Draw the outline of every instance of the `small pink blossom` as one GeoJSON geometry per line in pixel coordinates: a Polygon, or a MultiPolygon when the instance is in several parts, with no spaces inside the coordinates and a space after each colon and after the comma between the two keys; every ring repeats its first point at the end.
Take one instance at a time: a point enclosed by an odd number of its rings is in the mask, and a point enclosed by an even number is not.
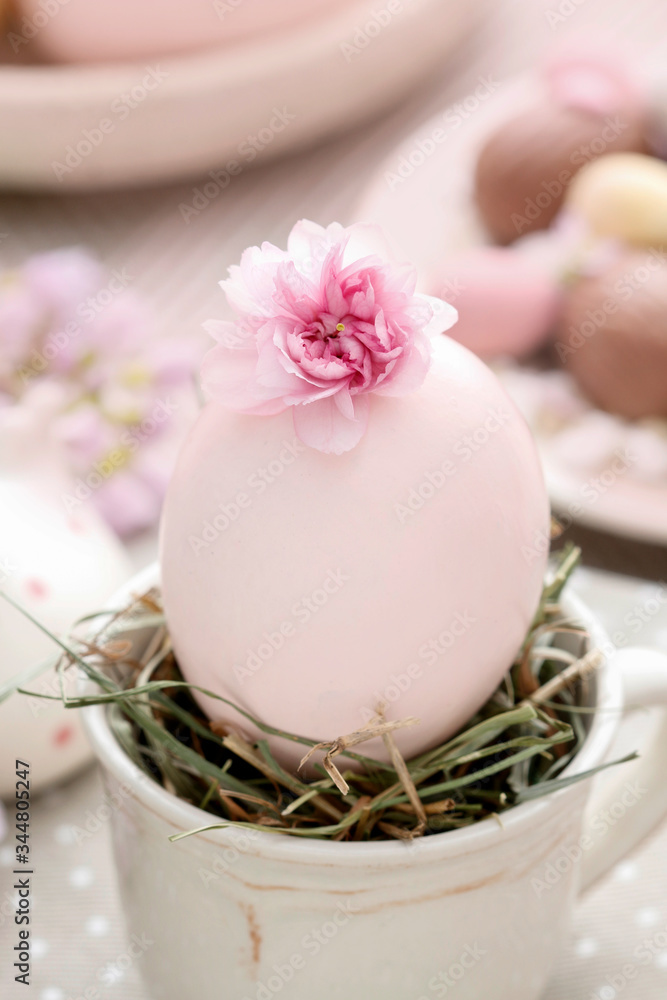
{"type": "Polygon", "coordinates": [[[61,443],[80,496],[88,496],[120,534],[131,533],[154,525],[181,440],[197,412],[193,386],[197,347],[188,340],[159,338],[152,311],[139,293],[127,288],[112,289],[104,266],[82,248],[55,250],[29,258],[17,271],[0,272],[0,421],[19,408],[35,411],[46,389],[59,394],[51,420],[54,436],[61,443]]]}
{"type": "Polygon", "coordinates": [[[457,319],[456,311],[446,303],[416,294],[416,268],[389,262],[384,246],[382,256],[376,251],[382,236],[374,226],[356,225],[345,228],[335,223],[325,228],[303,220],[293,227],[286,252],[268,243],[244,251],[240,265],[230,268],[230,278],[220,283],[237,318],[234,322],[208,321],[206,329],[219,343],[204,357],[202,380],[205,392],[241,414],[273,415],[292,407],[295,432],[302,442],[322,452],[340,454],[355,447],[369,423],[370,394],[398,396],[413,392],[422,385],[430,364],[432,334],[445,332],[457,319]]]}
{"type": "Polygon", "coordinates": [[[641,114],[645,111],[646,97],[635,75],[621,53],[598,46],[593,38],[584,39],[580,38],[576,43],[571,42],[553,51],[542,70],[549,90],[554,99],[564,107],[576,108],[603,117],[620,111],[641,114]]]}

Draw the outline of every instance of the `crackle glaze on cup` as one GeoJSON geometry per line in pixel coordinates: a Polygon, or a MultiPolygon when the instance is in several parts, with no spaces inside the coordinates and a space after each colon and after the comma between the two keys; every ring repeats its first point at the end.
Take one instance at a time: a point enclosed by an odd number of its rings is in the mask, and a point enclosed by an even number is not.
{"type": "MultiPolygon", "coordinates": [[[[152,1000],[220,1000],[268,1000],[275,995],[293,1000],[369,1000],[420,1000],[436,995],[436,983],[455,985],[457,1000],[537,1000],[546,984],[577,891],[646,832],[645,804],[651,813],[651,795],[642,793],[626,814],[637,822],[620,822],[601,841],[579,850],[592,783],[584,781],[466,829],[435,835],[415,843],[330,843],[227,828],[169,843],[168,836],[208,824],[211,816],[183,802],[144,776],[124,753],[107,726],[103,707],[85,710],[87,729],[104,769],[105,784],[114,804],[112,832],[129,932],[151,940],[140,964],[152,1000]]],[[[565,773],[574,774],[602,764],[618,725],[623,699],[621,666],[608,658],[590,686],[597,708],[585,745],[565,773]]],[[[593,808],[621,801],[637,765],[611,770],[612,780],[598,784],[593,808]]],[[[655,654],[636,652],[633,667],[635,681],[647,656],[653,671],[646,688],[654,699],[667,696],[667,663],[655,654]]],[[[565,610],[586,624],[596,648],[609,649],[609,641],[584,606],[570,598],[565,610]]],[[[643,766],[641,790],[659,780],[659,761],[649,755],[643,766]]],[[[157,584],[157,569],[149,569],[120,598],[157,584]]],[[[662,745],[667,744],[667,724],[663,724],[662,745]]]]}

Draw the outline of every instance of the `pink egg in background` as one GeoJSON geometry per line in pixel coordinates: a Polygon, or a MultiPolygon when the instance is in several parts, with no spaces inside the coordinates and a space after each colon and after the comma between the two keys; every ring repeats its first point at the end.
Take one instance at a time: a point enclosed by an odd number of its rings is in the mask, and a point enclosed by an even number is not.
{"type": "Polygon", "coordinates": [[[38,24],[30,43],[43,57],[60,62],[97,62],[136,59],[208,48],[245,37],[289,26],[301,20],[308,20],[326,9],[341,6],[350,0],[210,0],[113,0],[71,0],[59,7],[56,15],[47,17],[41,0],[16,0],[19,30],[22,17],[38,24]]]}
{"type": "MultiPolygon", "coordinates": [[[[372,395],[368,429],[358,445],[343,455],[323,454],[296,440],[290,410],[274,416],[236,415],[217,401],[207,404],[183,450],[165,501],[161,537],[163,601],[174,646],[185,680],[224,696],[270,725],[318,740],[331,740],[359,729],[383,700],[390,719],[418,718],[420,724],[396,732],[397,745],[409,758],[451,736],[487,700],[514,659],[534,615],[541,592],[549,537],[549,505],[535,446],[525,422],[495,376],[475,355],[444,335],[436,340],[434,362],[420,390],[400,398],[372,395]]],[[[234,710],[206,695],[195,695],[208,716],[259,736],[234,710]]],[[[288,768],[297,766],[303,748],[277,738],[270,741],[274,753],[288,768]]],[[[367,754],[387,758],[382,742],[366,745],[367,754]]]]}
{"type": "Polygon", "coordinates": [[[522,357],[539,347],[547,338],[555,321],[560,298],[560,290],[555,278],[546,266],[511,248],[485,246],[468,250],[458,256],[445,260],[433,274],[427,291],[448,301],[459,311],[459,321],[448,334],[484,359],[504,355],[522,357]]]}

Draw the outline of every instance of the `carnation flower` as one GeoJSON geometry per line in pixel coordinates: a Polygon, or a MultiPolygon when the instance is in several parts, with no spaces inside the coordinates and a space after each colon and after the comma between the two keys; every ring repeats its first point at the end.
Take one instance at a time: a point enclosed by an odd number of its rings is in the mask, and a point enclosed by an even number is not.
{"type": "Polygon", "coordinates": [[[295,432],[303,443],[323,452],[340,454],[353,448],[361,439],[368,424],[371,394],[398,396],[413,392],[422,385],[431,361],[431,335],[444,332],[457,320],[456,310],[444,302],[416,294],[416,268],[391,262],[384,246],[382,256],[376,251],[382,236],[375,227],[363,225],[322,227],[303,220],[293,227],[286,252],[268,243],[244,251],[240,265],[230,268],[230,278],[220,283],[237,318],[234,322],[208,321],[206,329],[219,343],[204,357],[202,380],[205,393],[240,413],[271,416],[292,407],[295,432]]]}

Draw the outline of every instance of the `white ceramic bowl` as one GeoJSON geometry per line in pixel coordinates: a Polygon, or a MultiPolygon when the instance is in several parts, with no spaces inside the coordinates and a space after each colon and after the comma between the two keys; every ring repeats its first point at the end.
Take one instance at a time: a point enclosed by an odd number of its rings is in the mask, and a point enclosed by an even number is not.
{"type": "Polygon", "coordinates": [[[172,180],[213,170],[223,173],[231,161],[240,166],[317,141],[335,130],[347,129],[397,101],[432,68],[443,61],[485,10],[486,0],[404,0],[382,25],[370,0],[353,0],[338,7],[327,7],[321,15],[274,34],[252,36],[236,44],[183,56],[113,65],[77,66],[0,65],[0,133],[3,137],[3,154],[0,160],[0,185],[61,191],[172,180]],[[290,115],[286,123],[276,120],[276,109],[290,115]],[[255,156],[251,159],[249,139],[255,137],[255,156]]]}
{"type": "MultiPolygon", "coordinates": [[[[39,53],[57,62],[86,63],[143,59],[217,46],[244,36],[262,35],[278,28],[314,17],[328,6],[344,6],[353,0],[161,0],[158,6],[153,0],[81,0],[12,0],[19,13],[17,28],[39,53]]],[[[13,47],[24,48],[18,40],[13,47]]]]}
{"type": "MultiPolygon", "coordinates": [[[[267,1000],[278,992],[295,1000],[361,1000],[380,995],[386,1000],[433,995],[433,982],[455,982],[458,1000],[536,1000],[545,986],[576,893],[640,839],[666,807],[660,761],[667,747],[667,722],[660,728],[659,743],[641,762],[607,772],[612,776],[594,787],[588,780],[506,812],[499,823],[492,819],[465,829],[431,836],[410,846],[400,842],[338,843],[226,828],[171,843],[168,836],[209,824],[211,816],[175,797],[146,777],[125,754],[109,729],[102,706],[85,710],[85,725],[103,767],[106,788],[113,807],[113,833],[121,889],[130,932],[149,942],[139,962],[153,1000],[218,999],[220,995],[267,1000]],[[590,822],[604,807],[623,814],[613,825],[596,833],[590,822]]],[[[597,675],[596,712],[585,745],[563,775],[573,775],[603,763],[619,723],[623,700],[621,667],[628,666],[636,684],[631,697],[640,697],[638,678],[642,677],[644,698],[667,697],[666,659],[635,651],[622,664],[608,657],[597,675]]],[[[569,597],[564,610],[585,623],[596,646],[609,651],[609,641],[585,606],[569,597]]],[[[113,605],[158,583],[157,568],[150,568],[128,586],[113,605]]]]}

